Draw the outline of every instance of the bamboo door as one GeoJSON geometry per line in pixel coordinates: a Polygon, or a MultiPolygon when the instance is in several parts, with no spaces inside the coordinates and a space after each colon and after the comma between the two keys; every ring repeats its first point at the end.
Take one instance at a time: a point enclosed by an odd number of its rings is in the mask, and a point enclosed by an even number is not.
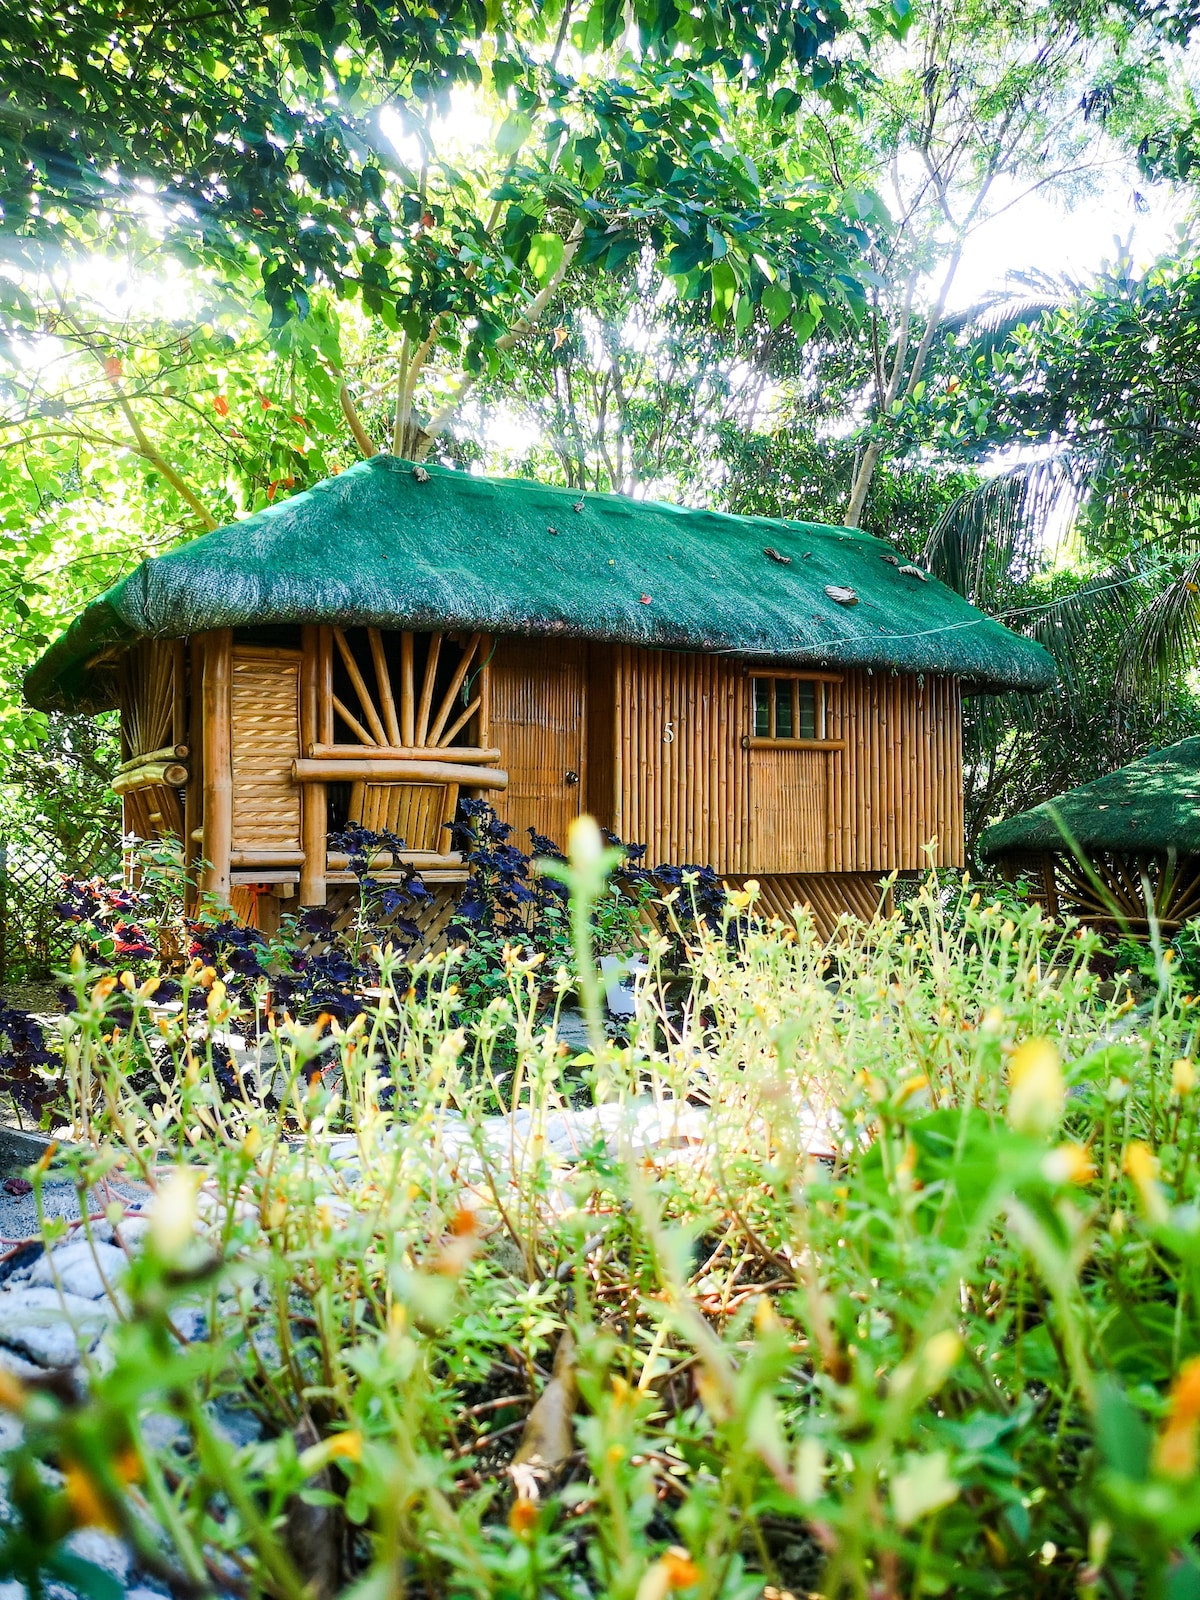
{"type": "Polygon", "coordinates": [[[750,871],[761,873],[822,873],[830,870],[828,843],[830,792],[829,775],[830,752],[789,748],[755,748],[750,751],[750,871]]]}
{"type": "Polygon", "coordinates": [[[586,786],[585,647],[569,642],[505,640],[498,647],[491,665],[491,737],[510,776],[507,791],[493,798],[498,814],[513,826],[512,844],[528,851],[530,826],[565,849],[568,824],[582,809],[586,786]]]}

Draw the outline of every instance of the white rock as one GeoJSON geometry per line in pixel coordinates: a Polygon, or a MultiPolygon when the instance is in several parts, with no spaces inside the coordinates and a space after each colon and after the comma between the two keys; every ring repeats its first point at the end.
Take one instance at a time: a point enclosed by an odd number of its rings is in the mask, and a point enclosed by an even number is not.
{"type": "Polygon", "coordinates": [[[108,1572],[123,1583],[131,1566],[131,1553],[125,1544],[115,1536],[99,1528],[87,1527],[73,1532],[66,1541],[66,1547],[72,1554],[108,1572]]]}
{"type": "Polygon", "coordinates": [[[43,1369],[12,1351],[0,1347],[0,1369],[20,1379],[24,1380],[42,1375],[43,1369]]]}
{"type": "Polygon", "coordinates": [[[127,1248],[132,1252],[137,1252],[150,1229],[151,1224],[149,1217],[138,1215],[130,1215],[123,1218],[116,1226],[116,1234],[127,1248]]]}
{"type": "Polygon", "coordinates": [[[84,1299],[70,1294],[62,1295],[55,1289],[29,1287],[0,1295],[0,1342],[43,1367],[69,1367],[76,1362],[81,1350],[90,1350],[99,1338],[109,1315],[104,1303],[84,1299]]]}
{"type": "Polygon", "coordinates": [[[128,1259],[122,1250],[113,1245],[97,1242],[94,1247],[86,1238],[78,1238],[40,1258],[32,1270],[29,1281],[32,1287],[55,1286],[56,1276],[65,1291],[95,1301],[105,1296],[108,1288],[115,1288],[126,1268],[128,1259]]]}

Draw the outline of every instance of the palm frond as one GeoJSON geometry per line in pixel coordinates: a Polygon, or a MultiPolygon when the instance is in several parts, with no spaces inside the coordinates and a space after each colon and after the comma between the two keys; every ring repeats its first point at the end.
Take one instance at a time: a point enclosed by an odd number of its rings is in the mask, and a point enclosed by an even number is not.
{"type": "Polygon", "coordinates": [[[928,538],[923,555],[924,563],[938,578],[983,610],[996,611],[1005,604],[1012,591],[1052,558],[1060,542],[1071,530],[1087,492],[1087,480],[1068,456],[1057,456],[1022,464],[963,494],[944,512],[928,538]]]}
{"type": "Polygon", "coordinates": [[[1158,582],[1152,586],[1144,582],[1142,602],[1131,620],[1118,661],[1117,687],[1130,698],[1164,692],[1173,677],[1200,661],[1200,556],[1174,565],[1157,574],[1158,582]],[[1148,599],[1144,592],[1151,587],[1148,599]]]}

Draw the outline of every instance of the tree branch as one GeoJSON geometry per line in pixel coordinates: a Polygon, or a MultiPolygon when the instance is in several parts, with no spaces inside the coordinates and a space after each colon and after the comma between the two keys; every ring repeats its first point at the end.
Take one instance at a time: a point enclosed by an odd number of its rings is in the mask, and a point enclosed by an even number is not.
{"type": "Polygon", "coordinates": [[[343,381],[339,388],[339,404],[357,445],[364,458],[369,459],[379,453],[377,448],[371,440],[362,423],[347,385],[343,381]]]}
{"type": "MultiPolygon", "coordinates": [[[[582,241],[583,225],[577,220],[564,244],[563,255],[558,267],[511,329],[497,339],[493,348],[500,352],[506,351],[535,327],[561,284],[582,241]]],[[[448,398],[424,427],[413,453],[415,459],[422,460],[436,439],[448,426],[478,381],[477,374],[466,373],[462,375],[448,398]]]]}

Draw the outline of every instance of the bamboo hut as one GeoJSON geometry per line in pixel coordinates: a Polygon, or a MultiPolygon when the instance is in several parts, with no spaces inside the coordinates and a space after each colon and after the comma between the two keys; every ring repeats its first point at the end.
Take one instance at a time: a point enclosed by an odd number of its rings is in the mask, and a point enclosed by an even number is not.
{"type": "Polygon", "coordinates": [[[1151,913],[1164,932],[1172,933],[1188,918],[1200,915],[1200,738],[1191,738],[1159,751],[991,827],[980,837],[979,852],[1009,880],[1028,879],[1037,898],[1052,915],[1069,914],[1100,928],[1118,926],[1134,933],[1146,933],[1151,913]]]}
{"type": "Polygon", "coordinates": [[[732,880],[759,877],[768,907],[808,902],[825,922],[844,909],[872,911],[881,873],[923,867],[927,841],[945,866],[963,863],[961,700],[964,691],[1037,690],[1053,681],[1050,659],[863,532],[771,519],[725,515],[413,465],[381,455],[288,500],[147,562],[90,605],[28,674],[26,696],[40,709],[121,710],[122,761],[114,780],[129,834],[179,837],[205,888],[266,924],[282,903],[314,905],[348,892],[349,864],[328,842],[348,821],[397,834],[435,896],[441,920],[467,873],[445,830],[463,796],[484,795],[524,838],[528,827],[562,841],[570,818],[586,808],[622,839],[647,845],[650,860],[707,863],[732,880]]]}

